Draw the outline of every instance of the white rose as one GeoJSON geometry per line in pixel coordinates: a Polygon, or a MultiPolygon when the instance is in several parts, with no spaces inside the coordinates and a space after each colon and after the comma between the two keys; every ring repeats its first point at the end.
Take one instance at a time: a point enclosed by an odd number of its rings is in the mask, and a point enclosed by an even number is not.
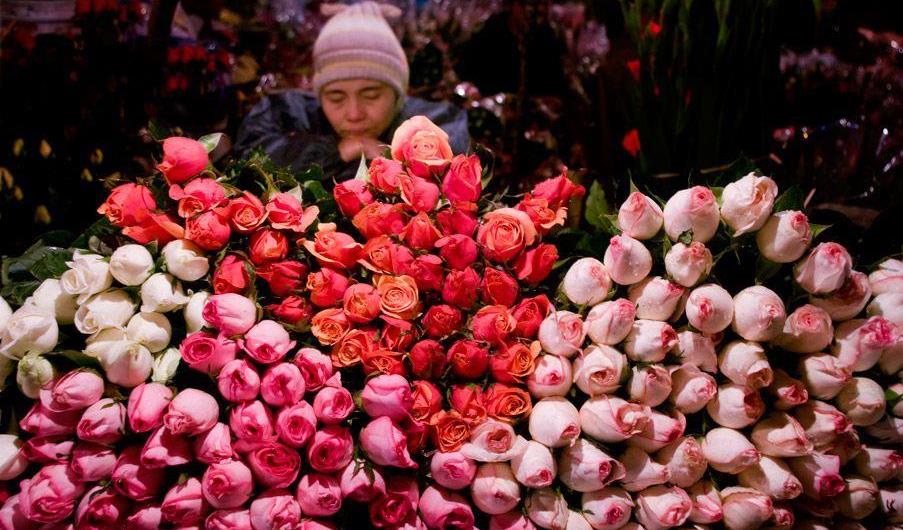
{"type": "Polygon", "coordinates": [[[628,363],[625,355],[611,347],[603,345],[592,345],[584,350],[573,362],[573,379],[580,390],[592,397],[604,394],[613,393],[620,385],[628,363]]]}
{"type": "Polygon", "coordinates": [[[112,284],[113,279],[110,273],[110,266],[102,256],[94,254],[81,254],[80,251],[76,251],[71,262],[66,262],[70,268],[61,275],[60,281],[63,290],[69,294],[78,296],[77,303],[82,304],[92,295],[108,289],[112,284]]]}
{"type": "Polygon", "coordinates": [[[137,244],[126,244],[116,249],[110,257],[110,272],[114,279],[125,286],[134,286],[141,285],[153,272],[155,263],[152,254],[144,247],[137,244]]]}
{"type": "Polygon", "coordinates": [[[857,426],[867,426],[875,423],[884,415],[886,408],[885,392],[883,387],[873,380],[862,377],[854,377],[843,386],[836,398],[837,407],[847,415],[852,423],[857,426]]]}
{"type": "Polygon", "coordinates": [[[171,326],[166,316],[160,313],[150,312],[142,312],[133,316],[127,325],[126,332],[128,339],[142,344],[148,348],[151,352],[157,352],[162,350],[168,346],[171,338],[171,326]]]}
{"type": "Polygon", "coordinates": [[[141,285],[141,300],[142,302],[141,311],[152,312],[169,312],[184,306],[189,300],[185,294],[180,283],[174,279],[171,275],[163,273],[155,273],[141,285]]]}
{"type": "Polygon", "coordinates": [[[10,434],[0,434],[0,480],[5,481],[12,480],[22,473],[28,467],[28,460],[25,453],[22,449],[23,443],[17,436],[10,434]]]}
{"type": "Polygon", "coordinates": [[[880,316],[893,323],[899,328],[903,330],[903,292],[888,292],[879,294],[868,304],[867,313],[870,316],[880,316]]]}
{"type": "Polygon", "coordinates": [[[766,259],[776,263],[789,263],[797,260],[803,255],[811,240],[811,232],[807,216],[801,212],[789,210],[775,213],[767,220],[765,224],[756,234],[756,239],[759,250],[766,259]]]}
{"type": "Polygon", "coordinates": [[[781,333],[786,319],[786,310],[782,300],[776,293],[764,286],[753,286],[740,291],[733,299],[733,316],[732,327],[735,332],[746,340],[759,341],[770,341],[781,333]]]}
{"type": "Polygon", "coordinates": [[[597,304],[605,300],[611,287],[611,280],[607,271],[602,263],[594,258],[586,257],[578,260],[569,268],[562,282],[562,290],[571,302],[578,305],[590,305],[597,304]]]}
{"type": "Polygon", "coordinates": [[[634,191],[620,207],[618,215],[618,225],[622,232],[629,236],[639,240],[650,239],[658,233],[663,223],[663,213],[660,207],[654,200],[640,192],[634,191]]]}
{"type": "Polygon", "coordinates": [[[681,359],[682,363],[688,363],[698,367],[704,371],[713,373],[717,372],[717,357],[713,340],[709,337],[692,331],[683,331],[678,334],[678,343],[675,350],[677,357],[681,359]]]}
{"type": "Polygon", "coordinates": [[[903,260],[897,259],[887,259],[880,264],[878,269],[873,272],[869,275],[869,280],[872,292],[876,295],[891,292],[903,292],[903,260]]]}
{"type": "Polygon", "coordinates": [[[168,272],[177,278],[183,281],[195,281],[204,277],[207,273],[209,269],[209,261],[202,250],[196,244],[188,240],[183,239],[170,242],[163,248],[162,252],[168,272]]]}
{"type": "Polygon", "coordinates": [[[636,318],[641,319],[666,321],[677,311],[679,301],[685,292],[684,288],[657,275],[656,277],[648,277],[638,283],[631,285],[628,289],[628,298],[636,306],[636,318]]]}
{"type": "Polygon", "coordinates": [[[44,356],[38,355],[27,355],[18,362],[17,367],[16,381],[23,394],[32,399],[38,399],[40,389],[55,378],[55,370],[53,366],[44,356]]]}
{"type": "Polygon", "coordinates": [[[25,304],[11,315],[6,325],[0,332],[0,355],[13,359],[19,359],[29,352],[39,354],[49,352],[56,346],[58,339],[58,325],[53,315],[49,312],[30,304],[25,304]]]}
{"type": "Polygon", "coordinates": [[[638,282],[647,276],[652,268],[652,257],[649,251],[641,242],[626,235],[619,235],[611,238],[603,257],[603,262],[612,280],[621,285],[629,285],[638,282]]]}
{"type": "Polygon", "coordinates": [[[710,283],[696,288],[689,295],[685,308],[687,319],[693,327],[705,333],[712,334],[720,332],[729,326],[733,319],[733,300],[730,294],[719,285],[710,283]]]}
{"type": "Polygon", "coordinates": [[[157,383],[166,384],[174,375],[180,363],[181,357],[178,349],[174,348],[169,348],[155,356],[153,363],[152,381],[157,383]]]}
{"type": "Polygon", "coordinates": [[[85,354],[94,358],[98,359],[113,349],[120,348],[120,343],[128,340],[125,330],[120,328],[106,328],[88,337],[86,341],[85,354]]]}
{"type": "Polygon", "coordinates": [[[7,323],[13,312],[11,308],[7,302],[0,296],[0,329],[5,328],[7,323]]]}
{"type": "Polygon", "coordinates": [[[825,242],[815,247],[806,258],[794,265],[794,278],[798,285],[811,294],[825,294],[837,290],[844,284],[851,272],[852,259],[848,251],[842,245],[832,242],[825,242]]]}
{"type": "Polygon", "coordinates": [[[755,389],[763,388],[769,386],[773,379],[773,372],[763,349],[758,343],[750,341],[732,341],[723,348],[719,356],[719,370],[733,383],[755,389]]]}
{"type": "Polygon", "coordinates": [[[598,344],[613,345],[623,341],[631,330],[636,314],[636,309],[633,303],[626,299],[621,298],[616,300],[604,302],[593,307],[588,313],[584,324],[586,333],[592,341],[598,344]]]}
{"type": "Polygon", "coordinates": [[[734,237],[758,230],[765,224],[772,211],[778,188],[774,181],[768,177],[758,177],[750,173],[740,179],[725,186],[722,195],[721,216],[725,223],[734,230],[734,237]]]}
{"type": "Polygon", "coordinates": [[[74,321],[76,328],[84,334],[93,334],[103,329],[113,327],[124,327],[135,311],[135,304],[127,292],[120,289],[112,289],[93,296],[77,310],[74,321]]]}
{"type": "Polygon", "coordinates": [[[102,353],[99,358],[100,362],[106,373],[107,379],[113,383],[128,388],[134,387],[146,381],[151,374],[153,366],[154,359],[147,347],[133,341],[126,340],[119,342],[113,347],[102,353]]]}
{"type": "Polygon", "coordinates": [[[702,243],[695,241],[688,245],[679,242],[673,245],[664,258],[665,267],[668,274],[675,282],[685,287],[693,287],[708,275],[713,264],[713,258],[709,249],[702,243]]]}
{"type": "Polygon", "coordinates": [[[684,232],[692,231],[692,240],[704,243],[713,237],[720,223],[720,214],[716,199],[711,190],[703,186],[695,186],[695,187],[678,191],[667,202],[663,211],[665,232],[672,241],[677,241],[684,232]]]}
{"type": "Polygon", "coordinates": [[[65,292],[62,288],[60,281],[52,278],[48,278],[43,281],[26,302],[45,310],[55,316],[56,320],[61,324],[72,324],[77,307],[76,301],[76,297],[65,292]]]}
{"type": "Polygon", "coordinates": [[[211,293],[206,291],[200,291],[191,295],[188,302],[183,309],[183,313],[186,323],[187,333],[193,333],[199,331],[205,327],[211,326],[203,319],[203,310],[211,293]]]}
{"type": "Polygon", "coordinates": [[[871,297],[871,289],[867,276],[863,273],[856,271],[852,271],[841,288],[825,297],[810,296],[810,303],[825,310],[834,321],[842,321],[851,319],[858,315],[866,305],[871,297]]]}

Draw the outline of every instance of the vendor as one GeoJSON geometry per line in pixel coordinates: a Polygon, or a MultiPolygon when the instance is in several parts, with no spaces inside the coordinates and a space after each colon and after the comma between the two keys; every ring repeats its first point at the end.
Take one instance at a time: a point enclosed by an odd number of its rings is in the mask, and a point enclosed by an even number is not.
{"type": "Polygon", "coordinates": [[[469,146],[466,112],[447,102],[434,102],[406,97],[409,75],[407,59],[399,41],[385,18],[397,18],[401,13],[397,7],[366,1],[353,5],[327,5],[323,10],[336,13],[323,27],[315,43],[313,53],[315,94],[291,90],[271,94],[256,105],[242,123],[237,135],[236,150],[241,157],[259,145],[278,164],[301,170],[318,163],[329,180],[343,181],[355,176],[362,153],[368,160],[381,155],[399,124],[412,116],[423,114],[448,133],[453,152],[464,153],[469,146]]]}

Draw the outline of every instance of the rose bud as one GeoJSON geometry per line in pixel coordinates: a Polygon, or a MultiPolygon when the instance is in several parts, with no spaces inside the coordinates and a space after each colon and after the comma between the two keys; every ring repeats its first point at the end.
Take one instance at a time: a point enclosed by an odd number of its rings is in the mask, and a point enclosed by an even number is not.
{"type": "Polygon", "coordinates": [[[302,512],[305,516],[326,517],[334,515],[341,509],[343,496],[338,478],[334,476],[315,473],[311,473],[302,477],[298,483],[296,497],[302,512]]]}
{"type": "Polygon", "coordinates": [[[418,465],[410,457],[404,432],[394,424],[389,417],[383,416],[368,423],[362,430],[360,436],[360,445],[374,463],[386,466],[406,468],[414,468],[418,465]]]}
{"type": "Polygon", "coordinates": [[[516,509],[505,513],[491,516],[489,520],[489,530],[536,530],[536,528],[526,515],[516,509]]]}
{"type": "Polygon", "coordinates": [[[438,379],[444,371],[447,365],[445,348],[438,342],[430,339],[418,341],[412,348],[408,355],[412,367],[412,371],[415,376],[433,380],[438,379]]]}
{"type": "Polygon", "coordinates": [[[867,275],[857,271],[852,271],[840,288],[825,297],[810,296],[810,303],[824,309],[834,321],[842,321],[851,319],[860,313],[869,301],[872,294],[867,275]]]}
{"type": "MultiPolygon", "coordinates": [[[[59,281],[59,286],[64,293],[73,296],[78,295],[77,302],[80,306],[85,303],[91,295],[105,291],[111,286],[113,278],[110,271],[111,265],[100,256],[96,254],[87,254],[80,252],[75,252],[71,261],[65,264],[70,268],[61,274],[59,281]]],[[[121,260],[121,255],[117,255],[117,262],[121,260]]]]}
{"type": "Polygon", "coordinates": [[[70,459],[76,442],[72,439],[58,436],[50,436],[48,437],[39,437],[29,439],[25,444],[21,452],[24,462],[29,462],[45,464],[63,462],[70,459]]]}
{"type": "Polygon", "coordinates": [[[903,521],[903,487],[897,485],[886,487],[879,489],[879,500],[882,511],[890,522],[898,523],[903,521]]]}
{"type": "Polygon", "coordinates": [[[480,346],[476,341],[468,340],[459,340],[452,344],[447,353],[452,372],[459,377],[466,379],[476,379],[483,375],[488,367],[489,359],[489,353],[487,349],[480,346]]]}
{"type": "Polygon", "coordinates": [[[274,420],[270,411],[261,401],[249,401],[237,405],[230,411],[229,426],[231,431],[237,439],[235,443],[236,451],[245,452],[258,445],[267,442],[274,441],[277,437],[274,426],[274,420]]]}
{"type": "MultiPolygon", "coordinates": [[[[206,518],[204,523],[206,530],[252,530],[252,528],[249,509],[224,509],[214,511],[206,518]]],[[[130,527],[129,530],[138,530],[130,527]]]]}
{"type": "Polygon", "coordinates": [[[840,460],[837,456],[816,452],[812,454],[788,459],[787,462],[793,472],[803,485],[803,490],[806,495],[815,500],[821,500],[836,496],[845,489],[845,484],[840,472],[840,460]]]}
{"type": "Polygon", "coordinates": [[[103,394],[104,388],[104,380],[94,370],[79,369],[68,372],[57,380],[52,386],[41,391],[40,396],[41,403],[49,410],[55,412],[80,411],[97,402],[103,394]]]}
{"type": "Polygon", "coordinates": [[[743,487],[730,487],[721,490],[723,517],[725,527],[729,530],[753,530],[759,528],[773,516],[773,504],[771,499],[765,494],[755,489],[743,487]]]}
{"type": "Polygon", "coordinates": [[[513,332],[516,325],[516,321],[505,306],[500,306],[485,306],[481,308],[473,315],[469,326],[475,340],[480,341],[487,342],[495,345],[504,344],[509,335],[513,332]]]}
{"type": "Polygon", "coordinates": [[[716,395],[706,406],[706,410],[715,422],[722,426],[737,429],[743,428],[753,424],[764,414],[765,406],[757,390],[732,383],[720,386],[716,395]]]}
{"type": "Polygon", "coordinates": [[[627,491],[636,492],[652,486],[666,483],[670,478],[670,471],[667,466],[654,461],[647,452],[637,447],[628,447],[619,459],[625,470],[625,475],[621,480],[621,484],[627,491]]]}
{"type": "Polygon", "coordinates": [[[614,396],[602,395],[587,400],[580,409],[579,413],[582,431],[601,442],[618,442],[626,440],[642,432],[651,421],[651,411],[649,407],[627,402],[614,396]]]}
{"type": "Polygon", "coordinates": [[[753,286],[740,291],[733,299],[734,312],[732,328],[735,332],[746,340],[755,341],[768,341],[773,339],[781,333],[786,319],[786,311],[782,300],[771,290],[763,286],[753,286]]]}
{"type": "Polygon", "coordinates": [[[373,196],[367,188],[367,182],[357,179],[350,179],[336,185],[333,191],[333,195],[337,205],[344,216],[349,218],[355,215],[365,206],[372,203],[374,200],[373,196]]]}
{"type": "Polygon", "coordinates": [[[141,465],[146,468],[161,468],[181,465],[191,462],[193,458],[191,444],[186,437],[172,434],[163,426],[154,431],[143,446],[140,458],[141,465]]]}
{"type": "Polygon", "coordinates": [[[758,463],[744,470],[738,474],[738,481],[741,486],[757,490],[777,500],[791,500],[802,494],[803,489],[801,483],[782,459],[763,455],[758,463]]]}
{"type": "Polygon", "coordinates": [[[661,530],[681,525],[688,519],[692,506],[692,502],[686,492],[682,488],[657,485],[644,490],[638,493],[636,503],[637,507],[636,518],[647,530],[661,530]]]}
{"type": "Polygon", "coordinates": [[[892,292],[903,292],[903,262],[899,259],[886,259],[878,265],[878,269],[872,272],[869,276],[869,280],[872,291],[876,295],[892,292]]]}
{"type": "Polygon", "coordinates": [[[717,357],[713,340],[709,337],[692,331],[683,331],[678,334],[678,341],[675,348],[676,355],[684,364],[691,364],[706,372],[717,373],[717,357]]]}
{"type": "Polygon", "coordinates": [[[261,385],[261,396],[266,403],[274,407],[291,406],[301,400],[305,391],[305,383],[299,369],[293,364],[284,362],[270,366],[264,374],[261,385]]]}
{"type": "Polygon", "coordinates": [[[510,461],[511,468],[517,481],[530,488],[540,488],[550,486],[557,474],[557,468],[555,459],[550,449],[538,441],[530,440],[527,444],[525,449],[510,461]]]}
{"type": "MultiPolygon", "coordinates": [[[[793,504],[786,502],[775,502],[773,505],[773,513],[769,522],[772,526],[768,528],[775,530],[793,528],[796,523],[793,504]]],[[[849,528],[843,528],[843,530],[854,530],[849,528]]]]}
{"type": "Polygon", "coordinates": [[[200,434],[210,429],[216,424],[219,413],[219,408],[214,398],[208,393],[192,388],[186,388],[177,394],[170,403],[163,419],[164,425],[174,434],[185,434],[189,436],[200,434]]]}
{"type": "MultiPolygon", "coordinates": [[[[350,431],[345,427],[334,425],[329,425],[315,432],[307,448],[306,454],[308,463],[315,471],[323,473],[334,473],[344,468],[352,459],[354,447],[350,431]]],[[[388,441],[388,437],[384,437],[384,442],[388,441]]]]}
{"type": "MultiPolygon", "coordinates": [[[[77,443],[73,449],[69,465],[76,479],[83,482],[96,482],[109,479],[115,467],[117,459],[116,452],[111,448],[103,445],[91,443],[77,443]]],[[[1,476],[8,480],[13,479],[24,470],[27,464],[24,456],[20,450],[16,460],[5,465],[1,476]]],[[[12,435],[1,435],[7,437],[12,435]]]]}
{"type": "Polygon", "coordinates": [[[664,402],[672,392],[672,382],[671,377],[667,369],[660,365],[648,365],[640,368],[636,366],[631,368],[631,374],[627,388],[631,401],[654,407],[664,402]]]}
{"type": "Polygon", "coordinates": [[[814,354],[803,357],[800,361],[798,367],[801,378],[812,397],[820,399],[832,399],[838,394],[844,385],[851,377],[848,369],[842,366],[835,356],[827,354],[814,354]]]}
{"type": "Polygon", "coordinates": [[[483,301],[488,304],[502,305],[509,307],[515,303],[519,293],[517,281],[507,273],[498,269],[491,267],[486,267],[483,272],[483,277],[480,290],[483,301]]]}
{"type": "Polygon", "coordinates": [[[333,376],[333,367],[330,357],[313,348],[302,348],[298,350],[297,355],[293,361],[295,365],[299,367],[304,378],[307,391],[317,391],[333,376]]]}
{"type": "Polygon", "coordinates": [[[657,320],[664,321],[669,319],[675,311],[681,298],[685,292],[683,288],[660,277],[648,277],[629,287],[628,294],[630,301],[634,303],[636,308],[636,317],[640,319],[657,320]]]}
{"type": "Polygon", "coordinates": [[[241,335],[250,330],[256,321],[257,309],[253,301],[241,295],[233,293],[211,295],[203,311],[203,319],[226,336],[241,335]]]}
{"type": "Polygon", "coordinates": [[[539,295],[531,298],[525,298],[515,306],[511,313],[517,322],[514,332],[515,336],[526,339],[532,339],[536,338],[542,323],[549,314],[551,309],[551,304],[545,295],[539,295]]]}
{"type": "Polygon", "coordinates": [[[775,412],[757,423],[751,432],[751,440],[761,454],[776,457],[785,457],[802,456],[810,453],[813,448],[812,442],[808,439],[804,428],[797,420],[785,413],[775,412]]]}
{"type": "Polygon", "coordinates": [[[576,530],[593,530],[593,528],[584,515],[584,512],[572,510],[569,509],[568,519],[566,524],[566,528],[576,530]]]}
{"type": "Polygon", "coordinates": [[[713,258],[709,249],[701,242],[695,241],[688,245],[678,242],[672,246],[665,256],[664,261],[667,274],[673,281],[682,286],[691,288],[707,277],[713,264],[713,258]]]}
{"type": "Polygon", "coordinates": [[[688,321],[695,328],[705,333],[710,334],[718,333],[726,328],[731,324],[733,317],[733,300],[726,290],[715,284],[705,284],[692,290],[687,299],[685,310],[688,321]]]}
{"type": "MultiPolygon", "coordinates": [[[[903,327],[903,293],[886,293],[877,296],[868,307],[868,314],[874,317],[880,317],[894,324],[899,332],[903,327]]],[[[887,374],[894,374],[903,368],[903,341],[899,341],[896,345],[884,349],[878,362],[882,371],[887,374]]]]}
{"type": "MultiPolygon", "coordinates": [[[[635,505],[629,493],[618,487],[607,487],[589,492],[584,492],[581,498],[582,513],[592,528],[610,530],[621,528],[628,522],[635,505]]],[[[568,530],[572,528],[570,521],[567,526],[568,530]]]]}
{"type": "Polygon", "coordinates": [[[432,478],[440,485],[446,488],[454,490],[459,490],[468,486],[472,483],[477,471],[477,465],[473,460],[465,456],[460,452],[454,451],[452,452],[435,452],[431,458],[430,465],[430,470],[432,478]]]}
{"type": "Polygon", "coordinates": [[[380,311],[380,299],[379,294],[373,286],[368,284],[354,284],[344,290],[343,299],[343,308],[348,319],[356,323],[366,323],[371,321],[379,315],[380,311]]]}
{"type": "Polygon", "coordinates": [[[254,486],[254,482],[249,468],[239,460],[225,460],[209,466],[204,473],[201,484],[204,498],[215,508],[219,509],[228,508],[235,508],[244,504],[250,497],[254,486]]]}
{"type": "Polygon", "coordinates": [[[223,423],[217,423],[212,429],[198,436],[194,440],[194,455],[197,460],[204,463],[211,464],[234,457],[232,442],[229,426],[223,423]]]}
{"type": "Polygon", "coordinates": [[[344,301],[344,293],[349,289],[349,281],[347,277],[341,273],[328,268],[324,268],[319,271],[313,272],[308,275],[306,281],[306,287],[310,294],[310,301],[318,307],[332,307],[338,305],[344,301]]]}
{"type": "Polygon", "coordinates": [[[515,508],[520,501],[520,487],[508,463],[486,463],[479,466],[471,486],[471,497],[475,505],[483,512],[492,515],[505,513],[515,508]]]}
{"type": "Polygon", "coordinates": [[[371,417],[387,416],[396,421],[401,421],[408,417],[413,403],[410,384],[404,377],[397,375],[380,375],[368,380],[361,394],[361,405],[364,411],[371,417]]]}
{"type": "Polygon", "coordinates": [[[806,436],[818,449],[830,444],[841,434],[852,430],[852,424],[847,416],[832,405],[821,401],[812,400],[796,408],[793,412],[797,420],[803,428],[806,436]]]}
{"type": "Polygon", "coordinates": [[[763,349],[757,342],[733,341],[723,348],[719,355],[719,368],[722,373],[735,384],[746,386],[751,389],[757,389],[769,386],[773,379],[773,373],[763,349]]]}
{"type": "Polygon", "coordinates": [[[294,405],[281,409],[276,417],[275,430],[280,440],[284,443],[292,447],[299,448],[304,446],[316,430],[317,417],[313,408],[306,402],[302,401],[294,405]]]}
{"type": "Polygon", "coordinates": [[[135,501],[145,501],[156,497],[165,477],[165,470],[145,468],[140,465],[140,446],[130,446],[122,451],[117,461],[111,477],[111,482],[118,493],[135,501]]]}
{"type": "Polygon", "coordinates": [[[76,432],[79,438],[86,441],[104,444],[112,444],[120,440],[125,430],[126,406],[109,398],[105,398],[96,402],[84,411],[77,425],[76,432]]]}
{"type": "Polygon", "coordinates": [[[515,435],[513,428],[508,424],[492,419],[488,419],[477,426],[470,432],[469,442],[463,444],[460,450],[462,455],[479,462],[494,462],[509,461],[517,454],[523,451],[526,445],[526,440],[520,436],[515,435]]]}
{"type": "Polygon", "coordinates": [[[852,260],[847,250],[841,245],[831,242],[818,244],[806,258],[797,263],[794,267],[794,278],[801,287],[811,294],[824,294],[840,289],[851,273],[852,260]]]}
{"type": "Polygon", "coordinates": [[[460,494],[429,485],[424,491],[419,503],[419,510],[424,524],[428,528],[473,528],[474,520],[473,510],[470,505],[460,494]]]}
{"type": "MultiPolygon", "coordinates": [[[[475,241],[468,236],[459,234],[454,234],[449,236],[443,237],[435,241],[435,247],[440,249],[440,255],[447,265],[453,269],[458,270],[462,270],[468,267],[474,263],[478,257],[479,251],[475,241]]],[[[414,248],[419,248],[414,245],[410,245],[414,248]]]]}
{"type": "Polygon", "coordinates": [[[326,386],[317,392],[314,398],[312,409],[316,417],[322,424],[329,425],[334,425],[342,422],[354,411],[355,405],[352,397],[349,391],[345,387],[326,386]]]}
{"type": "Polygon", "coordinates": [[[840,513],[849,518],[854,519],[863,519],[869,515],[878,507],[879,497],[878,487],[873,479],[863,476],[853,475],[845,478],[846,488],[836,499],[837,505],[840,513]]]}
{"type": "Polygon", "coordinates": [[[98,485],[88,490],[81,500],[76,510],[75,520],[79,528],[104,528],[115,527],[123,522],[130,508],[128,501],[114,492],[98,485]]]}
{"type": "Polygon", "coordinates": [[[707,462],[703,453],[701,445],[694,437],[685,436],[677,439],[660,450],[655,456],[655,460],[668,468],[670,477],[669,481],[678,486],[685,488],[689,487],[701,479],[707,468],[707,462]]]}
{"type": "Polygon", "coordinates": [[[734,230],[734,237],[759,230],[769,218],[778,192],[778,187],[770,177],[759,177],[750,172],[745,176],[726,185],[722,193],[721,217],[730,228],[734,230]]]}
{"type": "Polygon", "coordinates": [[[717,202],[711,190],[702,186],[695,187],[678,191],[667,201],[663,211],[665,231],[672,241],[677,241],[684,232],[692,231],[692,240],[704,243],[713,237],[720,223],[720,215],[717,202]]]}
{"type": "Polygon", "coordinates": [[[462,315],[460,310],[451,306],[443,304],[439,304],[429,308],[424,315],[422,321],[425,330],[428,336],[439,339],[449,335],[457,330],[462,324],[462,315]]]}
{"type": "Polygon", "coordinates": [[[603,257],[603,262],[611,280],[620,285],[630,285],[638,282],[648,275],[652,267],[652,257],[648,250],[641,242],[626,235],[612,237],[603,257]]]}
{"type": "Polygon", "coordinates": [[[568,270],[563,279],[561,288],[569,300],[576,305],[595,305],[606,299],[611,287],[611,281],[607,271],[602,263],[595,258],[585,257],[574,262],[568,270]]]}
{"type": "Polygon", "coordinates": [[[542,322],[539,328],[538,337],[543,350],[552,354],[570,357],[579,350],[583,343],[585,336],[583,322],[579,315],[568,311],[553,311],[542,322]]]}
{"type": "Polygon", "coordinates": [[[263,364],[269,364],[277,362],[284,358],[290,350],[294,348],[296,342],[291,340],[287,331],[277,322],[270,320],[262,320],[251,328],[240,341],[240,345],[249,356],[256,361],[263,364]]]}
{"type": "Polygon", "coordinates": [[[882,443],[888,444],[893,443],[898,444],[903,443],[903,418],[898,418],[890,416],[886,416],[878,422],[865,428],[865,432],[882,443]]]}
{"type": "Polygon", "coordinates": [[[863,446],[861,450],[855,457],[854,461],[856,470],[861,474],[865,476],[871,477],[877,482],[885,482],[891,480],[903,471],[903,453],[896,449],[890,449],[868,446],[863,446]]]}
{"type": "Polygon", "coordinates": [[[565,530],[569,517],[569,512],[566,501],[561,494],[549,488],[542,489],[533,491],[529,497],[527,497],[525,505],[528,517],[539,527],[555,530],[565,530]]]}
{"type": "Polygon", "coordinates": [[[386,492],[386,483],[381,471],[363,460],[354,458],[344,469],[340,477],[341,496],[357,502],[370,502],[377,498],[385,496],[386,492]]]}
{"type": "Polygon", "coordinates": [[[252,280],[250,271],[253,270],[253,266],[245,261],[245,259],[235,254],[227,254],[222,260],[218,262],[211,281],[214,293],[218,295],[230,293],[242,295],[246,293],[252,284],[252,280]]]}
{"type": "Polygon", "coordinates": [[[823,350],[832,342],[834,332],[830,317],[824,310],[812,305],[803,305],[790,314],[785,322],[782,333],[775,338],[774,342],[785,350],[797,353],[811,353],[823,350]]]}
{"type": "Polygon", "coordinates": [[[542,243],[520,255],[515,264],[515,271],[517,279],[529,285],[536,285],[546,279],[551,272],[553,267],[559,256],[556,245],[542,243]]]}
{"type": "Polygon", "coordinates": [[[667,414],[660,412],[655,409],[651,409],[650,420],[642,431],[629,439],[628,444],[636,446],[650,453],[657,451],[678,438],[683,434],[686,427],[686,421],[685,416],[678,411],[674,411],[667,414]]]}
{"type": "Polygon", "coordinates": [[[618,344],[626,338],[632,327],[636,314],[636,306],[629,300],[623,298],[612,301],[604,302],[593,307],[587,315],[584,324],[585,333],[597,344],[612,345],[618,344]]]}
{"type": "Polygon", "coordinates": [[[626,339],[623,348],[629,359],[638,362],[661,362],[666,356],[678,343],[678,336],[672,327],[664,322],[649,320],[636,320],[626,339]]]}
{"type": "Polygon", "coordinates": [[[805,385],[800,381],[789,376],[784,370],[779,369],[774,371],[773,381],[768,388],[769,393],[777,398],[773,405],[780,410],[787,410],[807,402],[809,398],[805,385]]]}
{"type": "Polygon", "coordinates": [[[217,387],[224,399],[235,403],[252,400],[256,398],[259,392],[260,386],[260,377],[256,371],[249,362],[243,359],[235,359],[227,363],[220,371],[217,377],[217,387]]]}
{"type": "Polygon", "coordinates": [[[532,439],[552,448],[558,448],[570,445],[580,435],[580,417],[577,409],[570,401],[561,397],[548,397],[537,402],[534,406],[529,418],[529,431],[532,439]]]}
{"type": "Polygon", "coordinates": [[[173,397],[173,393],[171,389],[159,383],[145,383],[136,387],[131,391],[127,409],[127,415],[131,429],[136,432],[147,432],[163,424],[163,415],[173,397]]]}
{"type": "Polygon", "coordinates": [[[558,476],[567,487],[577,492],[588,492],[600,490],[612,482],[622,479],[625,475],[625,469],[621,463],[608,455],[584,438],[578,438],[573,445],[564,448],[559,456],[558,465],[559,469],[558,476]]]}
{"type": "Polygon", "coordinates": [[[650,239],[658,233],[662,226],[664,221],[662,210],[654,200],[638,191],[634,191],[621,206],[618,213],[618,226],[624,234],[639,240],[650,239]]]}
{"type": "Polygon", "coordinates": [[[790,263],[799,259],[805,251],[811,240],[810,226],[806,215],[801,212],[789,210],[778,212],[771,215],[756,235],[757,246],[762,255],[770,261],[777,263],[790,263]]]}
{"type": "Polygon", "coordinates": [[[716,382],[712,376],[701,371],[693,364],[685,364],[678,367],[672,367],[670,372],[672,387],[668,400],[681,412],[685,414],[699,412],[716,395],[718,388],[716,382]]]}
{"type": "Polygon", "coordinates": [[[537,399],[555,396],[565,396],[570,390],[573,379],[571,363],[566,358],[555,355],[541,355],[534,362],[534,370],[527,378],[527,386],[531,395],[537,399]]]}
{"type": "Polygon", "coordinates": [[[686,491],[692,502],[692,508],[688,520],[694,523],[701,524],[712,524],[722,520],[723,514],[721,499],[719,491],[715,489],[713,482],[710,480],[702,480],[689,487],[686,491]]]}
{"type": "Polygon", "coordinates": [[[743,434],[736,430],[728,428],[716,428],[707,432],[702,446],[704,455],[710,466],[716,470],[725,473],[736,474],[753,465],[759,461],[759,454],[753,445],[743,434]]]}
{"type": "Polygon", "coordinates": [[[886,403],[884,389],[872,379],[860,377],[854,377],[844,385],[836,397],[838,406],[849,418],[854,425],[865,426],[876,423],[885,413],[886,403]]]}
{"type": "Polygon", "coordinates": [[[867,370],[878,363],[884,352],[901,344],[901,335],[896,325],[881,317],[872,317],[867,320],[850,320],[839,324],[835,331],[835,343],[832,351],[837,357],[842,365],[849,368],[854,372],[858,372],[867,370]]]}
{"type": "Polygon", "coordinates": [[[297,528],[301,520],[301,513],[299,505],[296,500],[288,491],[280,489],[271,489],[257,495],[251,503],[249,511],[252,529],[297,528]]]}
{"type": "Polygon", "coordinates": [[[584,350],[573,362],[573,379],[579,389],[591,397],[599,395],[612,393],[619,387],[627,365],[627,359],[625,355],[610,347],[601,345],[593,345],[584,350]]]}
{"type": "Polygon", "coordinates": [[[54,412],[43,406],[40,402],[36,402],[31,407],[23,418],[19,421],[19,427],[25,432],[39,436],[69,435],[75,434],[78,423],[81,417],[81,411],[54,412]]]}
{"type": "Polygon", "coordinates": [[[837,456],[841,459],[841,465],[845,465],[854,458],[861,448],[861,444],[857,430],[851,430],[837,436],[833,442],[823,448],[824,452],[837,456]]]}

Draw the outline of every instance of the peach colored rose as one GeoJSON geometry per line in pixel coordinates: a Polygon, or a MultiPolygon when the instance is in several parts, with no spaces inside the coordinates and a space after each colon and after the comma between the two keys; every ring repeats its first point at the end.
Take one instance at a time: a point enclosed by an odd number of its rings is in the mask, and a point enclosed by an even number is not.
{"type": "Polygon", "coordinates": [[[450,162],[453,156],[447,133],[437,126],[425,116],[414,116],[401,124],[394,132],[391,144],[391,153],[393,158],[405,164],[411,173],[420,177],[440,174],[450,162]]]}

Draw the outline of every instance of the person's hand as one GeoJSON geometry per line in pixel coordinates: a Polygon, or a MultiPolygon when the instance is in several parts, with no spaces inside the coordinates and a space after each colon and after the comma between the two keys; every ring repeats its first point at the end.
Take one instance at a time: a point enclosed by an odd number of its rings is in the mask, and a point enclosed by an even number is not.
{"type": "Polygon", "coordinates": [[[362,152],[367,159],[372,159],[382,154],[384,147],[376,138],[362,137],[352,138],[348,138],[342,138],[339,143],[338,148],[341,159],[346,162],[349,162],[360,159],[362,152]]]}

